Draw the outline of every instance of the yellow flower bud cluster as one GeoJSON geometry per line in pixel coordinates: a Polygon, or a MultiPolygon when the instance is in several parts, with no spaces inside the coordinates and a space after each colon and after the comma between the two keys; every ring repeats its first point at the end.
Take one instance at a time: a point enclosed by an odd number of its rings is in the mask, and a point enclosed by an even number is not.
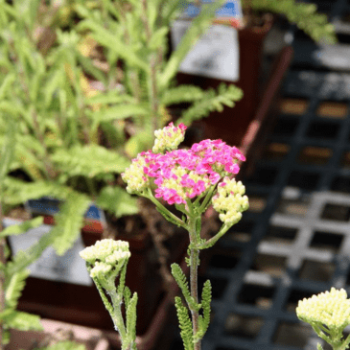
{"type": "Polygon", "coordinates": [[[137,156],[137,158],[133,160],[131,164],[125,171],[122,175],[122,179],[127,183],[126,191],[132,194],[139,194],[143,192],[146,188],[150,187],[149,178],[144,173],[144,168],[146,165],[145,159],[142,153],[137,156]]]}
{"type": "Polygon", "coordinates": [[[326,326],[329,330],[338,329],[343,329],[350,324],[350,299],[347,299],[347,292],[343,289],[338,290],[332,287],[331,290],[317,295],[313,295],[311,298],[300,300],[296,309],[296,313],[299,319],[308,323],[311,324],[319,323],[326,326]]]}
{"type": "Polygon", "coordinates": [[[123,266],[131,256],[129,249],[129,243],[124,241],[116,241],[112,239],[105,239],[98,241],[92,246],[86,248],[80,252],[80,256],[92,266],[90,271],[90,275],[93,279],[94,277],[101,278],[106,278],[110,274],[117,275],[123,266]]]}
{"type": "Polygon", "coordinates": [[[184,140],[184,134],[187,127],[182,123],[177,127],[174,126],[172,122],[168,126],[161,129],[155,131],[154,134],[156,138],[152,150],[155,153],[163,153],[168,150],[173,150],[177,149],[178,145],[184,140]]]}
{"type": "Polygon", "coordinates": [[[245,195],[245,187],[241,181],[237,182],[233,179],[226,178],[221,182],[218,187],[217,194],[213,198],[212,203],[215,210],[220,213],[219,217],[222,222],[227,225],[233,225],[237,223],[242,217],[242,212],[248,209],[249,207],[248,197],[245,195]]]}

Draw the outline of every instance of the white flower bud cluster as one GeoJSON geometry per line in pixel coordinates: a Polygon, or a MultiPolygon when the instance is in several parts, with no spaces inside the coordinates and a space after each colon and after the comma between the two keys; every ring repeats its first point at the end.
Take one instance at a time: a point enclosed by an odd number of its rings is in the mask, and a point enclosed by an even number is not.
{"type": "Polygon", "coordinates": [[[241,181],[237,182],[233,179],[226,178],[219,184],[217,192],[212,201],[213,207],[219,213],[219,217],[222,222],[227,225],[233,225],[237,223],[242,217],[242,212],[248,209],[249,207],[248,197],[245,195],[245,187],[241,181]]]}
{"type": "Polygon", "coordinates": [[[86,261],[92,265],[92,269],[90,271],[90,275],[93,279],[94,277],[101,278],[106,278],[106,276],[114,270],[118,273],[125,262],[129,259],[131,255],[129,249],[129,243],[124,241],[116,241],[112,239],[105,239],[98,241],[92,246],[86,248],[80,252],[80,256],[86,261]]]}
{"type": "Polygon", "coordinates": [[[331,330],[336,329],[343,329],[350,324],[350,299],[347,299],[347,294],[344,289],[336,290],[335,288],[331,288],[331,290],[317,295],[313,295],[311,298],[300,300],[296,309],[296,313],[299,319],[308,323],[319,323],[326,326],[331,330]]]}
{"type": "Polygon", "coordinates": [[[178,145],[184,140],[184,132],[186,128],[182,123],[180,127],[176,127],[172,124],[174,123],[170,123],[169,126],[163,128],[155,131],[154,134],[156,138],[152,150],[155,153],[163,153],[168,150],[173,150],[177,149],[178,145]]]}
{"type": "Polygon", "coordinates": [[[144,174],[143,168],[147,165],[144,158],[140,153],[137,157],[125,171],[122,175],[122,179],[127,183],[126,191],[130,193],[135,194],[140,193],[148,187],[149,187],[149,179],[144,174]]]}

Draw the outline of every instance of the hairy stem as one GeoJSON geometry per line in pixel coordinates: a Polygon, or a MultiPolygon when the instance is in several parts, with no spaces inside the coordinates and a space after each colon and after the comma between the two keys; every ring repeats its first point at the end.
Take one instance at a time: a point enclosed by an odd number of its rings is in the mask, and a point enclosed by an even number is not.
{"type": "Polygon", "coordinates": [[[115,325],[118,329],[122,342],[126,340],[126,330],[122,314],[121,307],[122,301],[120,295],[119,297],[114,288],[109,289],[107,292],[111,298],[112,303],[114,312],[113,319],[113,321],[115,325]]]}
{"type": "MultiPolygon", "coordinates": [[[[198,303],[198,275],[199,255],[199,251],[196,246],[197,246],[197,242],[196,225],[197,217],[193,216],[189,218],[190,224],[190,242],[191,246],[190,251],[190,279],[191,295],[197,305],[198,303]]],[[[198,325],[199,311],[191,309],[192,320],[193,330],[193,336],[198,332],[198,325]]],[[[201,342],[199,339],[194,345],[194,350],[201,350],[201,342]]]]}

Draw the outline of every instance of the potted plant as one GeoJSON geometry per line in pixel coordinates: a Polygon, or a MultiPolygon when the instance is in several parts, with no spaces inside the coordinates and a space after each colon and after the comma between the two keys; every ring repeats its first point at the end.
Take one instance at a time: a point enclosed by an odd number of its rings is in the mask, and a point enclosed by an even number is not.
{"type": "Polygon", "coordinates": [[[233,27],[238,27],[239,61],[239,81],[230,81],[180,73],[177,78],[180,84],[192,83],[202,87],[216,87],[223,82],[240,87],[243,92],[243,98],[235,105],[234,110],[226,106],[220,113],[214,112],[207,118],[200,121],[196,126],[203,131],[197,133],[205,138],[220,138],[231,144],[239,144],[244,136],[249,125],[256,113],[259,105],[262,101],[262,95],[263,87],[260,79],[262,71],[261,66],[264,40],[271,28],[276,17],[283,18],[295,25],[317,42],[335,43],[336,39],[334,27],[327,20],[327,16],[318,12],[315,4],[301,2],[293,0],[241,0],[243,16],[239,26],[236,21],[232,22],[233,27]]]}
{"type": "Polygon", "coordinates": [[[40,239],[25,251],[20,252],[10,260],[10,249],[6,240],[10,237],[18,236],[29,230],[35,230],[43,223],[43,217],[38,217],[24,222],[13,220],[9,223],[7,219],[5,228],[3,224],[2,205],[4,197],[3,188],[3,182],[14,155],[14,149],[13,145],[15,132],[15,125],[10,122],[8,132],[4,139],[0,155],[1,160],[0,165],[0,349],[4,349],[15,350],[23,349],[28,350],[36,349],[41,350],[108,350],[109,346],[108,342],[102,338],[102,333],[95,329],[84,329],[75,327],[73,334],[71,325],[48,320],[40,320],[39,316],[18,310],[18,301],[25,287],[27,279],[30,273],[28,267],[41,256],[48,246],[52,245],[61,233],[54,229],[48,234],[40,239]],[[65,339],[54,337],[58,327],[67,333],[69,330],[69,338],[65,339]],[[87,347],[77,344],[76,339],[80,343],[84,343],[87,347]]]}
{"type": "MultiPolygon", "coordinates": [[[[135,216],[139,209],[136,198],[126,193],[119,176],[138,152],[149,148],[153,140],[153,131],[171,119],[166,106],[185,101],[191,104],[181,119],[187,124],[225,105],[232,105],[243,96],[239,88],[222,85],[218,91],[208,91],[192,86],[173,86],[178,66],[195,41],[209,26],[221,2],[205,6],[184,38],[179,48],[166,59],[167,43],[166,38],[171,21],[182,11],[181,2],[175,0],[162,4],[148,1],[119,3],[111,1],[97,2],[93,1],[45,2],[38,0],[16,0],[11,3],[0,1],[0,58],[0,145],[4,144],[11,120],[16,126],[13,137],[14,158],[3,179],[3,209],[5,216],[13,208],[46,196],[60,201],[60,212],[54,217],[56,237],[51,243],[60,255],[72,246],[84,224],[84,215],[92,201],[107,212],[107,225],[102,235],[121,236],[127,231],[135,253],[130,263],[139,272],[140,265],[149,274],[143,277],[153,288],[138,285],[141,305],[147,306],[142,328],[147,326],[151,315],[162,294],[161,281],[147,265],[137,259],[136,249],[148,251],[145,262],[153,258],[153,266],[157,264],[149,234],[142,228],[144,221],[135,216]],[[65,14],[74,9],[73,26],[66,19],[65,14]]],[[[20,308],[30,311],[38,310],[47,317],[54,314],[59,320],[77,316],[82,323],[97,323],[102,326],[106,319],[100,319],[92,301],[98,297],[94,288],[29,278],[25,292],[19,304],[20,308]],[[65,313],[64,307],[73,305],[72,295],[77,295],[81,312],[65,313]],[[54,297],[55,293],[66,296],[62,299],[54,297]]],[[[99,239],[101,234],[87,229],[82,235],[86,243],[99,239]]],[[[161,249],[159,240],[156,245],[161,249]]]]}
{"type": "MultiPolygon", "coordinates": [[[[220,140],[205,140],[195,144],[189,149],[178,149],[179,142],[183,142],[185,127],[182,123],[177,127],[171,125],[157,131],[154,147],[149,151],[140,153],[122,175],[127,185],[127,190],[151,201],[167,221],[184,228],[189,234],[188,256],[186,262],[190,271],[190,283],[181,267],[175,263],[171,265],[172,274],[182,292],[183,298],[176,296],[175,303],[183,342],[185,350],[201,350],[201,341],[210,324],[211,284],[209,280],[205,281],[200,297],[198,287],[198,270],[201,252],[212,247],[228,230],[242,218],[242,212],[248,209],[248,201],[243,184],[234,179],[240,169],[237,161],[244,161],[246,157],[235,147],[231,147],[220,140]],[[222,224],[218,232],[208,239],[202,236],[202,217],[210,206],[218,213],[222,224]],[[169,210],[165,205],[166,203],[176,210],[169,210]]],[[[114,327],[119,334],[122,349],[137,349],[136,328],[138,295],[126,286],[127,263],[131,256],[128,241],[105,239],[98,241],[95,245],[85,248],[80,254],[85,261],[90,275],[94,282],[104,304],[113,321],[114,327]]]]}

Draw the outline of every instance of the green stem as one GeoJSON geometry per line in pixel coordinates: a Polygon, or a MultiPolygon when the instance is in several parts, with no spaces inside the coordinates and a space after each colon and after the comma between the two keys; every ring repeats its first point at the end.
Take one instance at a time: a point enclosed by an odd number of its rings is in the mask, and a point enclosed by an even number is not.
{"type": "MultiPolygon", "coordinates": [[[[194,216],[189,217],[190,229],[189,233],[190,237],[190,279],[191,295],[194,300],[197,305],[198,303],[198,276],[199,254],[199,250],[197,247],[197,241],[196,226],[197,218],[198,217],[194,216]]],[[[197,310],[191,309],[192,320],[193,330],[193,335],[198,334],[198,323],[199,313],[197,310]]],[[[201,350],[201,342],[199,339],[194,345],[194,350],[201,350]]]]}
{"type": "Polygon", "coordinates": [[[107,292],[111,298],[112,303],[114,312],[113,319],[114,324],[115,324],[118,329],[122,342],[123,343],[126,339],[127,334],[122,314],[121,307],[122,302],[121,298],[117,293],[114,286],[111,286],[107,292]]]}
{"type": "Polygon", "coordinates": [[[148,191],[148,192],[143,195],[146,199],[147,198],[152,201],[160,211],[161,213],[164,212],[180,226],[186,229],[188,229],[188,228],[185,222],[172,213],[163,205],[154,197],[151,190],[148,191]]]}
{"type": "Polygon", "coordinates": [[[201,250],[203,249],[207,249],[213,246],[227,231],[230,227],[230,226],[223,225],[219,232],[216,235],[205,242],[201,244],[200,244],[196,247],[201,250]]]}

